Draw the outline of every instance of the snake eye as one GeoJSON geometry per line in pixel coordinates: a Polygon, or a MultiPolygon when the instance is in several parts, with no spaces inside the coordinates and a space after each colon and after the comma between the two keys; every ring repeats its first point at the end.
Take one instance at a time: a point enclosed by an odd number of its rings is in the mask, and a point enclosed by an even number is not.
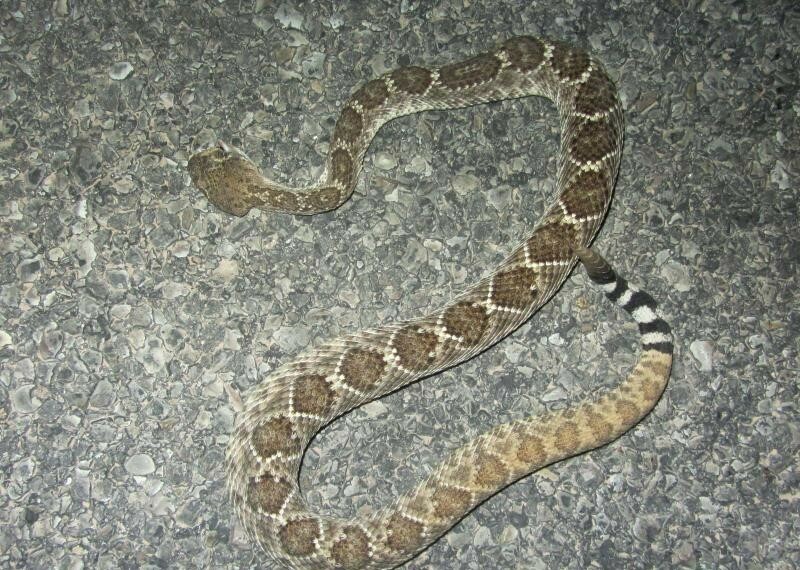
{"type": "Polygon", "coordinates": [[[221,140],[217,140],[217,148],[225,155],[229,154],[231,152],[231,148],[228,144],[221,140]]]}

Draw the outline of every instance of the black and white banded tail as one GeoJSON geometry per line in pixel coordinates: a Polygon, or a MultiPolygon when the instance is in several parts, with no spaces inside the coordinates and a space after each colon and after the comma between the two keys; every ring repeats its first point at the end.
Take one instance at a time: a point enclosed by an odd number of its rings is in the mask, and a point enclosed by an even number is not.
{"type": "Polygon", "coordinates": [[[655,300],[646,292],[642,291],[631,285],[623,277],[619,276],[605,259],[593,250],[586,248],[578,248],[574,251],[583,264],[591,280],[601,286],[607,297],[631,315],[638,325],[641,336],[643,350],[651,350],[670,355],[674,352],[671,329],[668,323],[660,316],[655,300]]]}

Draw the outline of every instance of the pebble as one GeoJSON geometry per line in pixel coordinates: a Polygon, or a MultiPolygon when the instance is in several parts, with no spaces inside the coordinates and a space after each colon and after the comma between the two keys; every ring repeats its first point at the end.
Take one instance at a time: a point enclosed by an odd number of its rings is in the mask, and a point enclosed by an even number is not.
{"type": "Polygon", "coordinates": [[[113,80],[117,80],[117,81],[126,79],[132,72],[134,68],[128,61],[116,63],[110,68],[109,73],[109,77],[113,80]]]}
{"type": "Polygon", "coordinates": [[[304,30],[304,18],[302,14],[293,8],[289,7],[285,4],[281,4],[277,9],[274,16],[284,29],[304,30]]]}
{"type": "Polygon", "coordinates": [[[103,379],[98,382],[89,400],[90,406],[94,408],[107,408],[113,403],[115,396],[112,384],[107,380],[103,379]]]}
{"type": "Polygon", "coordinates": [[[693,357],[697,360],[701,371],[711,371],[713,367],[713,356],[714,348],[712,343],[708,341],[693,341],[690,345],[690,351],[693,357]]]}
{"type": "Polygon", "coordinates": [[[152,458],[147,454],[136,454],[126,459],[124,466],[127,472],[132,475],[143,476],[153,473],[155,470],[155,464],[152,458]]]}
{"type": "Polygon", "coordinates": [[[397,160],[391,155],[383,152],[379,152],[373,161],[376,167],[382,170],[390,170],[394,169],[397,165],[397,160]]]}
{"type": "Polygon", "coordinates": [[[11,393],[11,401],[13,410],[20,413],[30,413],[38,409],[41,404],[41,402],[31,396],[33,385],[22,385],[11,393]]]}
{"type": "Polygon", "coordinates": [[[88,240],[84,240],[78,247],[76,252],[79,263],[79,274],[84,277],[91,271],[93,262],[94,262],[97,256],[94,244],[88,240]]]}
{"type": "Polygon", "coordinates": [[[493,544],[491,533],[489,529],[485,526],[481,526],[477,531],[474,536],[473,540],[473,544],[477,547],[481,547],[493,544]]]}

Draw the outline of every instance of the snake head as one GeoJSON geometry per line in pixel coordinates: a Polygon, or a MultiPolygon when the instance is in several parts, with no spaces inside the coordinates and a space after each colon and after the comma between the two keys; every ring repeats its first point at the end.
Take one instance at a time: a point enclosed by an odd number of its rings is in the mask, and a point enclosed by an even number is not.
{"type": "Polygon", "coordinates": [[[257,202],[250,189],[260,176],[258,169],[244,153],[232,146],[221,141],[215,146],[190,156],[188,163],[188,170],[193,183],[213,205],[225,212],[237,216],[244,216],[257,202]]]}

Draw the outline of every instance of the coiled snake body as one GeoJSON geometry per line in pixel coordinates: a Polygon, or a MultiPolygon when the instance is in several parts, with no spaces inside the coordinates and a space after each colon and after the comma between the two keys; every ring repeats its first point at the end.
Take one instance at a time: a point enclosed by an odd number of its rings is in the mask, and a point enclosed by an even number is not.
{"type": "Polygon", "coordinates": [[[352,194],[368,144],[382,124],[398,116],[430,109],[445,109],[537,94],[554,100],[562,123],[556,200],[541,221],[494,271],[445,306],[423,317],[366,330],[332,340],[284,365],[249,393],[227,450],[228,488],[235,508],[246,531],[273,558],[289,568],[320,569],[391,568],[415,556],[487,497],[540,467],[613,441],[634,425],[657,403],[669,377],[672,349],[670,329],[657,313],[650,297],[627,286],[598,255],[586,249],[599,228],[610,201],[622,150],[623,120],[615,88],[602,66],[589,54],[559,42],[519,36],[486,53],[438,68],[403,67],[365,84],[347,100],[334,129],[324,171],[316,183],[307,188],[291,188],[266,179],[242,152],[223,144],[192,156],[188,162],[192,180],[211,202],[228,213],[241,216],[253,208],[307,215],[336,208],[352,194]],[[341,414],[411,382],[461,362],[486,349],[520,326],[556,292],[576,263],[579,255],[592,277],[639,322],[643,346],[639,362],[624,382],[600,397],[561,411],[499,425],[465,445],[436,467],[430,476],[369,518],[342,520],[310,511],[296,483],[305,447],[319,429],[341,414]]]}

